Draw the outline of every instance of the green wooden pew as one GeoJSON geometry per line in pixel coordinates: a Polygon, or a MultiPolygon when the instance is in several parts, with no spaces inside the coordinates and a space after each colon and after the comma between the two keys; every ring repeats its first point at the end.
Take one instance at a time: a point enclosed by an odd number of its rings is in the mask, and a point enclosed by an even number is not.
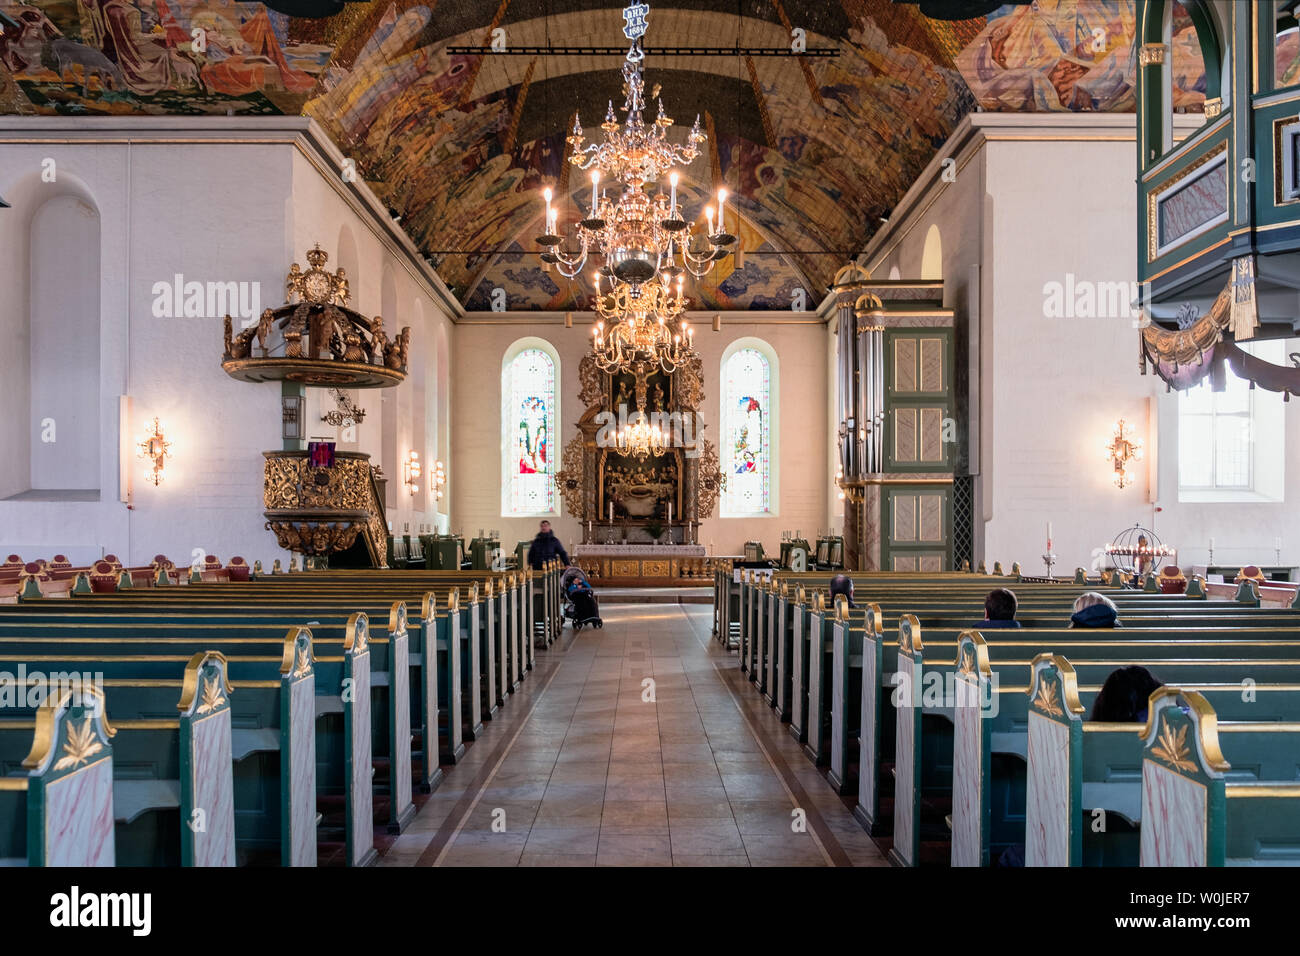
{"type": "Polygon", "coordinates": [[[13,721],[14,726],[0,720],[0,751],[10,754],[27,750],[18,766],[0,765],[0,867],[41,866],[98,867],[115,865],[113,814],[113,729],[106,723],[103,698],[93,686],[80,693],[69,691],[49,697],[37,710],[31,722],[13,721]]]}
{"type": "MultiPolygon", "coordinates": [[[[63,637],[46,627],[42,636],[10,636],[0,626],[0,665],[36,668],[78,662],[110,679],[167,680],[189,661],[196,662],[209,644],[221,645],[229,654],[207,650],[222,662],[222,677],[243,692],[230,697],[239,728],[231,734],[226,748],[231,758],[253,761],[240,771],[241,830],[248,848],[280,844],[282,861],[311,866],[316,854],[316,796],[337,793],[344,798],[343,836],[349,865],[365,865],[374,859],[369,630],[366,616],[357,612],[347,622],[345,641],[335,656],[315,657],[309,629],[292,627],[284,638],[222,638],[221,628],[209,628],[206,636],[140,638],[132,625],[116,630],[82,625],[63,637]],[[265,760],[278,753],[279,767],[274,780],[268,779],[265,760]],[[270,821],[258,818],[268,804],[282,808],[270,821]],[[266,835],[266,827],[278,819],[279,839],[266,835]]],[[[171,807],[160,787],[129,784],[116,806],[128,821],[145,810],[171,807]]],[[[132,751],[132,765],[149,766],[152,759],[147,745],[132,751]]],[[[156,717],[168,709],[155,703],[148,713],[156,717]]],[[[174,720],[153,729],[175,733],[174,720]]],[[[118,720],[116,724],[140,729],[140,725],[118,720]]],[[[126,759],[119,740],[119,765],[126,759]]]]}
{"type": "MultiPolygon", "coordinates": [[[[225,609],[175,601],[164,611],[149,612],[120,600],[49,604],[34,611],[24,608],[13,614],[0,613],[0,637],[40,636],[67,640],[100,635],[101,641],[128,640],[143,654],[213,647],[226,651],[271,654],[278,651],[279,634],[285,627],[312,624],[315,644],[320,653],[342,655],[349,636],[348,605],[339,605],[335,614],[323,600],[306,607],[225,609]]],[[[377,606],[388,626],[386,636],[370,639],[372,672],[369,685],[375,699],[370,726],[375,736],[371,751],[387,757],[390,772],[387,786],[389,830],[399,833],[414,817],[411,762],[409,641],[405,602],[377,606]]]]}
{"type": "MultiPolygon", "coordinates": [[[[1080,686],[1076,670],[1064,656],[1044,653],[1035,659],[1029,693],[1019,698],[1026,703],[1027,773],[1025,814],[1026,866],[1138,865],[1140,858],[1139,827],[1142,821],[1142,766],[1145,740],[1156,732],[1150,723],[1101,723],[1085,719],[1097,688],[1080,686]]],[[[1223,778],[1232,785],[1296,780],[1298,748],[1294,737],[1285,745],[1276,725],[1289,725],[1300,731],[1300,684],[1255,684],[1245,688],[1239,681],[1223,684],[1179,685],[1182,691],[1196,691],[1217,716],[1222,742],[1233,750],[1233,765],[1223,770],[1223,778]],[[1269,732],[1252,732],[1267,724],[1269,732]]],[[[1300,848],[1293,848],[1292,864],[1300,859],[1300,848]]],[[[958,843],[954,839],[954,866],[958,843]]]]}
{"type": "Polygon", "coordinates": [[[1167,686],[1152,694],[1142,768],[1142,819],[1140,859],[1142,866],[1189,866],[1296,865],[1300,860],[1300,787],[1294,775],[1294,756],[1300,749],[1300,724],[1270,723],[1222,724],[1208,702],[1198,692],[1167,686]],[[1252,752],[1279,751],[1292,760],[1291,775],[1284,779],[1235,782],[1228,778],[1235,761],[1250,764],[1252,752]]]}
{"type": "MultiPolygon", "coordinates": [[[[173,663],[169,668],[170,678],[159,678],[148,693],[144,711],[130,712],[113,727],[112,799],[117,865],[139,865],[232,866],[236,863],[232,761],[230,689],[223,655],[213,651],[196,653],[181,669],[173,663]],[[172,826],[162,825],[159,818],[171,811],[178,812],[172,826]],[[165,718],[149,716],[150,709],[177,715],[165,718]],[[132,833],[132,825],[147,815],[145,826],[132,833]]],[[[23,732],[37,728],[37,714],[0,719],[0,725],[20,733],[0,733],[0,767],[10,768],[23,763],[23,732]]],[[[83,670],[95,661],[69,656],[58,662],[65,668],[83,670]]],[[[75,761],[76,749],[65,753],[75,761]]]]}
{"type": "MultiPolygon", "coordinates": [[[[1219,682],[1248,676],[1265,683],[1300,681],[1300,641],[1271,638],[1250,630],[1214,629],[1217,639],[1201,641],[1194,632],[1147,630],[1130,632],[1132,640],[1100,643],[1079,636],[1088,632],[1066,631],[1042,641],[1043,632],[1034,633],[1027,658],[1024,641],[1000,643],[985,639],[983,652],[989,668],[989,684],[980,686],[979,725],[972,731],[969,707],[956,708],[957,676],[981,659],[964,644],[956,654],[922,643],[919,621],[905,618],[899,629],[897,669],[890,701],[896,712],[893,816],[895,861],[909,866],[920,861],[922,795],[940,799],[960,792],[963,801],[974,801],[982,818],[992,817],[988,832],[997,831],[1001,822],[996,808],[1009,802],[994,773],[985,788],[979,778],[958,780],[953,766],[958,751],[1009,755],[1025,760],[1027,750],[1025,709],[1016,706],[1031,682],[1033,663],[1043,647],[1053,648],[1073,661],[1077,673],[1099,686],[1115,667],[1132,664],[1150,666],[1162,679],[1187,683],[1219,682]],[[970,738],[975,732],[989,740],[986,748],[974,745],[970,738]]],[[[965,838],[971,823],[955,807],[951,827],[965,838]]],[[[866,770],[860,776],[860,794],[867,790],[866,770]]],[[[870,766],[872,756],[868,747],[862,766],[870,766]]]]}

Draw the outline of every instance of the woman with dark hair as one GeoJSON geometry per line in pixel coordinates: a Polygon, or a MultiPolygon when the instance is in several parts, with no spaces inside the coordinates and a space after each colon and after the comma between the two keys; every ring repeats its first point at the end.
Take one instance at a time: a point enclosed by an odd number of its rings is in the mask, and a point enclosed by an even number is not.
{"type": "Polygon", "coordinates": [[[1146,722],[1149,700],[1150,694],[1164,685],[1143,666],[1131,665],[1114,670],[1107,678],[1095,701],[1090,718],[1094,722],[1146,722]]]}

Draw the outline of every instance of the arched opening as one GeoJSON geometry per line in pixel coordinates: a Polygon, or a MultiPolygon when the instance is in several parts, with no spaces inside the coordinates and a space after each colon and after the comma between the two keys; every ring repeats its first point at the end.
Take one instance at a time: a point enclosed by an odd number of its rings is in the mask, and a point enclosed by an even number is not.
{"type": "Polygon", "coordinates": [[[920,279],[925,280],[943,280],[942,242],[939,227],[935,224],[930,224],[925,237],[922,255],[920,279]]]}
{"type": "MultiPolygon", "coordinates": [[[[450,484],[450,439],[449,416],[449,348],[445,325],[440,322],[437,329],[436,366],[436,440],[433,446],[437,449],[437,457],[442,461],[450,484]]],[[[450,530],[448,517],[451,512],[450,498],[451,490],[449,485],[441,502],[434,505],[439,513],[438,521],[440,530],[445,533],[450,530]]]]}
{"type": "Polygon", "coordinates": [[[720,517],[746,517],[777,514],[779,497],[777,491],[777,357],[770,345],[761,339],[746,338],[735,341],[724,351],[720,365],[722,436],[720,463],[726,478],[720,509],[720,517]]]}
{"type": "MultiPolygon", "coordinates": [[[[28,434],[22,444],[29,448],[26,488],[17,488],[15,497],[42,500],[99,500],[101,427],[100,364],[100,215],[90,198],[67,191],[45,201],[33,213],[28,230],[30,259],[25,390],[29,396],[28,434]]],[[[24,381],[16,375],[10,382],[24,381]]]]}
{"type": "Polygon", "coordinates": [[[554,475],[558,467],[558,447],[552,436],[558,435],[559,411],[559,356],[550,343],[542,339],[530,337],[514,342],[504,354],[502,368],[502,516],[555,515],[558,507],[554,475]]]}

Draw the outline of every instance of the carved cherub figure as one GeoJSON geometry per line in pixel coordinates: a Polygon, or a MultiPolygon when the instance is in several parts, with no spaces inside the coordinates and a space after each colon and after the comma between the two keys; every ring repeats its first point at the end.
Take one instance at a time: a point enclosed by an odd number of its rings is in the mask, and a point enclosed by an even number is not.
{"type": "Polygon", "coordinates": [[[256,327],[256,338],[264,356],[267,354],[267,345],[273,322],[274,315],[272,310],[268,308],[263,311],[256,327]]]}
{"type": "Polygon", "coordinates": [[[340,267],[336,272],[336,287],[335,296],[337,304],[342,305],[346,305],[350,297],[349,287],[344,268],[340,267]]]}
{"type": "Polygon", "coordinates": [[[379,315],[375,315],[370,323],[372,355],[383,361],[388,344],[388,339],[383,327],[383,318],[379,315]]]}
{"type": "Polygon", "coordinates": [[[299,293],[302,272],[298,263],[294,262],[286,278],[286,301],[291,302],[299,293]]]}
{"type": "Polygon", "coordinates": [[[400,362],[399,367],[403,369],[407,368],[407,362],[411,330],[409,326],[404,326],[398,337],[399,345],[399,354],[400,362]]]}
{"type": "Polygon", "coordinates": [[[232,359],[233,335],[232,317],[227,313],[224,318],[224,348],[223,359],[232,359]]]}

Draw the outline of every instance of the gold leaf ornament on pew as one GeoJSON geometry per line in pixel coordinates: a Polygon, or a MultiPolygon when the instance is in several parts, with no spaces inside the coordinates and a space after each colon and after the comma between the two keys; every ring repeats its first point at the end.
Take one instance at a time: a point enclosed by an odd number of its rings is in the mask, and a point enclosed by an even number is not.
{"type": "Polygon", "coordinates": [[[219,687],[219,677],[215,676],[209,679],[203,679],[202,701],[196,710],[196,714],[204,714],[213,712],[225,702],[225,698],[221,695],[219,687]]]}
{"type": "Polygon", "coordinates": [[[68,739],[63,748],[65,753],[55,764],[53,769],[57,771],[78,766],[103,749],[103,745],[97,739],[92,723],[92,718],[88,716],[80,727],[70,723],[68,729],[68,739]]]}
{"type": "Polygon", "coordinates": [[[974,646],[968,644],[962,646],[960,653],[960,660],[958,668],[959,674],[966,676],[971,676],[974,672],[975,661],[974,646]]]}
{"type": "Polygon", "coordinates": [[[1188,759],[1190,750],[1186,743],[1187,733],[1190,725],[1185,724],[1175,733],[1162,715],[1160,732],[1157,744],[1150,749],[1152,754],[1177,769],[1192,772],[1196,770],[1196,764],[1188,759]]]}
{"type": "Polygon", "coordinates": [[[1063,716],[1063,711],[1060,705],[1057,687],[1054,683],[1044,681],[1039,684],[1038,694],[1035,700],[1035,705],[1046,713],[1052,716],[1063,716]]]}
{"type": "Polygon", "coordinates": [[[311,662],[306,645],[297,647],[295,666],[293,673],[293,678],[300,678],[306,676],[311,670],[311,662]]]}

